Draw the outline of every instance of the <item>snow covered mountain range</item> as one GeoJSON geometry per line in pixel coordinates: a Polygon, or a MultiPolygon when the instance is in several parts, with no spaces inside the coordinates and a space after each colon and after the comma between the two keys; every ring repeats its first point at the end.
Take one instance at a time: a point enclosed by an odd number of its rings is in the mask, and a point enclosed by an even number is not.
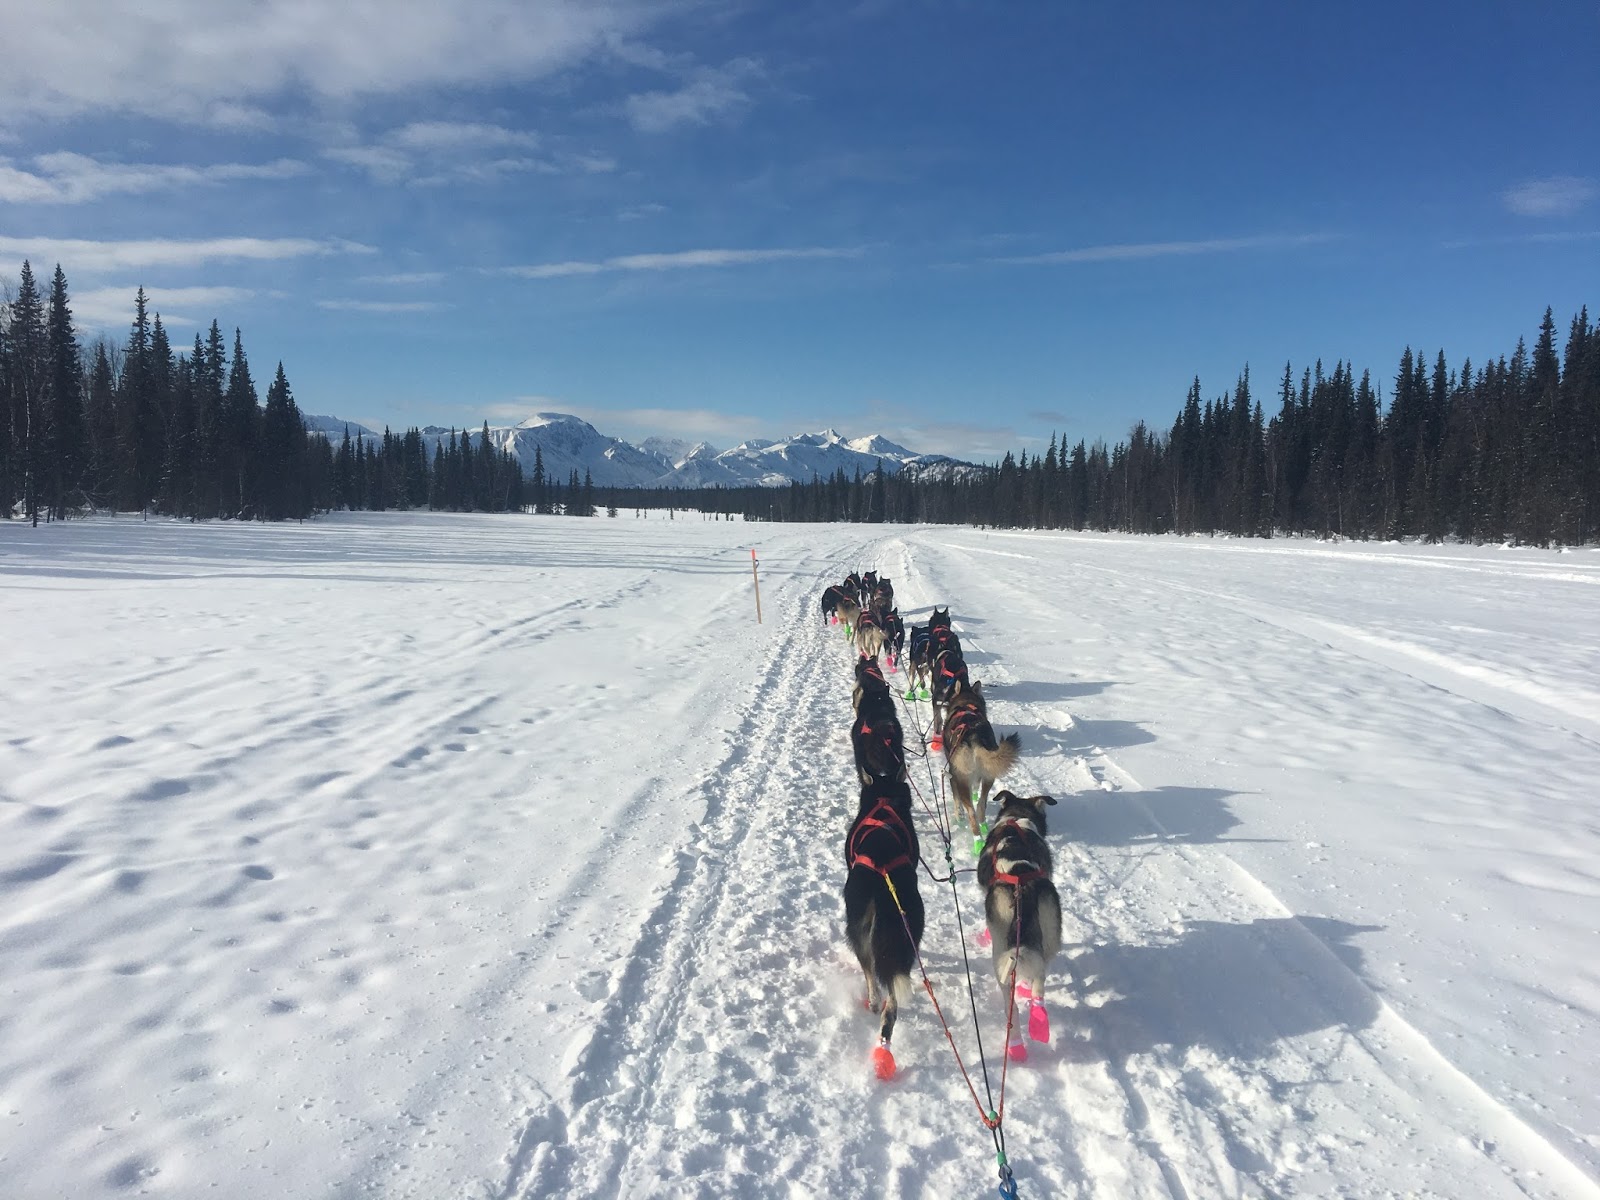
{"type": "MultiPolygon", "coordinates": [[[[637,445],[603,434],[581,418],[568,414],[540,412],[512,427],[488,427],[493,444],[518,456],[526,475],[532,475],[537,448],[549,477],[564,482],[575,469],[580,477],[588,470],[596,485],[650,487],[787,486],[793,481],[808,483],[814,477],[828,478],[841,468],[848,477],[873,472],[881,462],[885,472],[971,466],[943,455],[919,454],[878,435],[847,439],[833,429],[773,441],[755,439],[721,451],[707,443],[652,437],[637,445]]],[[[345,424],[332,417],[307,419],[308,430],[340,437],[345,424]]],[[[421,431],[427,438],[444,437],[451,431],[431,425],[421,431]]],[[[357,435],[360,427],[350,422],[351,433],[357,435]]]]}

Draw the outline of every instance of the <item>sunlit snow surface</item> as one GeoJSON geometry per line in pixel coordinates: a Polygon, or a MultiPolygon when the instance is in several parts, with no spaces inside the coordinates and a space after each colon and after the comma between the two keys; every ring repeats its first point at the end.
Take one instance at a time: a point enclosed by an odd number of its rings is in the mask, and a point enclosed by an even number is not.
{"type": "MultiPolygon", "coordinates": [[[[625,513],[617,519],[380,515],[270,527],[103,519],[38,528],[0,522],[0,1196],[15,1198],[127,1196],[992,1196],[993,1150],[922,990],[896,1030],[897,1081],[871,1077],[872,1029],[840,928],[841,845],[855,806],[848,745],[849,651],[816,614],[822,586],[856,565],[890,574],[909,620],[948,602],[1001,732],[1019,731],[1025,755],[1011,786],[1048,792],[1068,943],[1050,974],[1054,1041],[1009,1074],[1004,1128],[1023,1197],[1597,1196],[1600,1188],[1600,555],[1590,552],[1093,537],[894,527],[764,526],[625,513]],[[753,622],[750,544],[761,555],[763,626],[753,622]]],[[[927,967],[965,1055],[975,1056],[951,892],[924,880],[927,967]]],[[[1005,1012],[982,951],[974,951],[979,1011],[991,1052],[1005,1012]]],[[[959,892],[969,933],[980,901],[966,876],[959,892]]],[[[932,824],[922,822],[924,853],[943,866],[932,824]]]]}

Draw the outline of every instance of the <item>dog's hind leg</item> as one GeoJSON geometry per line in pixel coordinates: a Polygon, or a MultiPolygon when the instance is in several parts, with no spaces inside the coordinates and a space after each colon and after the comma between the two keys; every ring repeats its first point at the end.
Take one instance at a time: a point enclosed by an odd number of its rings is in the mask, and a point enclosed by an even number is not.
{"type": "Polygon", "coordinates": [[[879,1045],[873,1050],[872,1059],[875,1072],[879,1079],[887,1081],[894,1077],[897,1068],[890,1046],[892,1035],[897,1019],[899,1005],[910,998],[910,976],[898,975],[884,984],[879,1036],[879,1045]]]}
{"type": "Polygon", "coordinates": [[[972,810],[971,796],[966,780],[952,762],[948,769],[948,777],[950,792],[957,805],[958,815],[965,814],[971,825],[975,836],[977,831],[977,822],[972,810]]]}
{"type": "Polygon", "coordinates": [[[1035,1042],[1048,1042],[1050,1038],[1050,1025],[1048,1013],[1043,1001],[1044,983],[1049,961],[1058,953],[1061,942],[1061,917],[1059,897],[1052,884],[1045,884],[1038,895],[1037,912],[1041,951],[1030,956],[1028,978],[1032,999],[1028,1020],[1029,1037],[1035,1042]]]}

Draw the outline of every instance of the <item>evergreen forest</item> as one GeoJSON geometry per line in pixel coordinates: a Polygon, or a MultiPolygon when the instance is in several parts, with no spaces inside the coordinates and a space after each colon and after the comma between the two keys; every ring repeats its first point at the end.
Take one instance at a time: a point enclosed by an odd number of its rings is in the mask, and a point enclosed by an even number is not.
{"type": "Polygon", "coordinates": [[[40,522],[106,508],[184,518],[293,519],[341,509],[415,509],[615,515],[618,509],[687,509],[754,520],[959,523],[1022,528],[1429,540],[1574,545],[1600,540],[1600,331],[1583,308],[1561,332],[1548,308],[1532,343],[1478,364],[1404,350],[1394,374],[1380,379],[1346,361],[1285,368],[1265,404],[1246,367],[1228,392],[1206,397],[1197,377],[1169,427],[1138,423],[1115,445],[1052,438],[1044,453],[1007,453],[998,464],[836,475],[778,488],[649,489],[597,487],[589,477],[548,478],[539,454],[527,479],[517,458],[494,447],[488,428],[358,436],[309,434],[280,361],[262,402],[237,328],[230,348],[218,323],[177,352],[140,288],[126,342],[83,343],[74,327],[66,278],[58,265],[46,290],[24,262],[19,280],[0,293],[0,515],[40,522]]]}

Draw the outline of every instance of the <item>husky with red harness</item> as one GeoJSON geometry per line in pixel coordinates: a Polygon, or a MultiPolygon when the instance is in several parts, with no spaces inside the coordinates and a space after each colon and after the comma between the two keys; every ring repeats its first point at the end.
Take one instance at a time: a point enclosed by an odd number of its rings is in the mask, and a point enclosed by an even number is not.
{"type": "Polygon", "coordinates": [[[881,620],[885,638],[884,647],[887,665],[892,674],[897,660],[903,657],[906,638],[906,628],[900,615],[896,609],[891,609],[881,620]]]}
{"type": "Polygon", "coordinates": [[[941,729],[949,713],[952,696],[964,689],[970,691],[973,686],[968,669],[958,645],[947,641],[945,649],[934,649],[929,672],[932,718],[935,729],[941,729]]]}
{"type": "Polygon", "coordinates": [[[941,747],[946,760],[951,791],[961,811],[966,813],[974,838],[978,839],[977,852],[987,831],[987,802],[992,785],[1014,767],[1020,752],[1020,738],[1015,732],[999,740],[988,718],[986,705],[980,685],[966,686],[958,682],[945,699],[946,715],[941,733],[941,747]]]}
{"type": "MultiPolygon", "coordinates": [[[[995,973],[1004,999],[1010,1005],[1013,982],[1018,1011],[1032,1041],[1049,1042],[1049,1017],[1043,1003],[1044,979],[1050,962],[1061,947],[1061,909],[1059,895],[1053,883],[1053,859],[1046,840],[1045,806],[1057,804],[1049,795],[1022,798],[1005,789],[996,797],[1000,806],[995,825],[989,833],[978,861],[978,879],[985,892],[985,914],[995,973]]],[[[1027,1051],[1019,1036],[1006,1050],[1013,1060],[1025,1060],[1027,1051]]]]}
{"type": "Polygon", "coordinates": [[[863,609],[860,613],[855,626],[855,643],[859,654],[865,658],[876,658],[882,651],[887,641],[887,637],[881,614],[871,607],[863,609]]]}
{"type": "Polygon", "coordinates": [[[847,588],[840,585],[831,585],[824,591],[821,604],[823,620],[834,625],[838,623],[838,611],[842,601],[852,598],[847,588]]]}
{"type": "Polygon", "coordinates": [[[893,584],[887,577],[876,579],[869,598],[868,606],[876,611],[880,616],[885,616],[895,607],[893,584]]]}
{"type": "Polygon", "coordinates": [[[882,1080],[892,1078],[896,1070],[890,1044],[899,1006],[910,999],[911,977],[924,927],[924,910],[917,883],[918,843],[912,822],[910,790],[902,779],[879,779],[862,788],[858,812],[844,844],[847,873],[844,891],[846,935],[863,971],[867,988],[866,1005],[880,1014],[879,1043],[871,1055],[875,1071],[882,1080]]]}
{"type": "Polygon", "coordinates": [[[906,771],[903,732],[894,698],[877,666],[876,660],[860,659],[857,666],[857,685],[852,698],[856,714],[851,730],[851,740],[860,781],[865,786],[876,782],[906,779],[906,771]]]}

